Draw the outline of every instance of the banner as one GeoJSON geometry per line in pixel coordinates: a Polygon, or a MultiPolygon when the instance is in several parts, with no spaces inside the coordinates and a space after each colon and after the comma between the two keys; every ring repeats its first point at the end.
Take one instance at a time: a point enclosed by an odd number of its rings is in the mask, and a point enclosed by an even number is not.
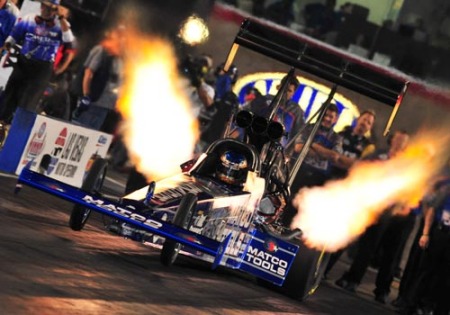
{"type": "Polygon", "coordinates": [[[105,157],[112,140],[112,135],[71,124],[67,122],[54,119],[44,116],[37,115],[16,170],[16,174],[19,174],[26,165],[31,162],[31,170],[41,172],[45,175],[73,186],[77,187],[81,187],[84,177],[91,167],[93,160],[97,157],[105,157]],[[46,171],[40,166],[45,165],[45,170],[46,171]]]}

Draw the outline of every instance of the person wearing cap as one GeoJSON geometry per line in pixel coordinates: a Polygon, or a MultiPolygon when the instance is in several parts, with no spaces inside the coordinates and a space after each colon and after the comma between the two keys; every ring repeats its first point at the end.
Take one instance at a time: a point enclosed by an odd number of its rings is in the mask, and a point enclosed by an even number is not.
{"type": "Polygon", "coordinates": [[[19,10],[15,4],[9,0],[0,0],[0,47],[3,46],[6,39],[9,35],[19,15],[19,10]]]}
{"type": "Polygon", "coordinates": [[[13,71],[6,85],[2,107],[0,109],[0,120],[10,123],[14,112],[18,106],[30,111],[35,111],[39,100],[53,72],[53,64],[60,45],[64,45],[71,46],[74,40],[69,23],[63,14],[60,14],[59,0],[46,0],[41,2],[40,10],[40,14],[30,14],[19,20],[14,27],[10,35],[6,40],[4,45],[5,49],[9,50],[16,45],[22,46],[18,52],[17,61],[14,65],[13,71]]]}

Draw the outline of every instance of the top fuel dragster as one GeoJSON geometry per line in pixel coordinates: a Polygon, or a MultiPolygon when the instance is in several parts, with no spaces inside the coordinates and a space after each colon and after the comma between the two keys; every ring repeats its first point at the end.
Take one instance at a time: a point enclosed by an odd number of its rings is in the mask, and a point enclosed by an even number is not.
{"type": "MultiPolygon", "coordinates": [[[[281,290],[289,296],[302,300],[312,293],[320,282],[328,256],[327,251],[307,248],[301,241],[301,230],[291,230],[282,224],[281,216],[283,207],[291,198],[290,186],[314,137],[314,128],[293,167],[288,167],[280,141],[285,134],[283,125],[269,117],[262,117],[248,111],[240,111],[234,115],[230,125],[244,129],[247,137],[242,141],[230,138],[227,133],[209,146],[205,153],[191,164],[184,164],[181,172],[176,176],[155,182],[116,201],[110,200],[101,195],[101,189],[107,170],[107,162],[102,159],[95,160],[80,190],[25,168],[20,175],[19,182],[46,192],[74,203],[69,224],[73,230],[82,230],[92,210],[105,215],[107,229],[128,238],[161,248],[161,262],[166,265],[173,264],[179,253],[212,263],[213,268],[223,266],[255,275],[260,282],[281,290]],[[242,181],[238,184],[228,180],[239,177],[242,181]],[[226,166],[234,166],[228,169],[222,169],[226,166]]],[[[334,52],[326,51],[309,42],[263,25],[253,20],[245,20],[235,39],[225,63],[225,69],[230,66],[239,47],[242,46],[291,66],[288,76],[293,76],[296,68],[334,83],[329,96],[317,113],[317,127],[339,85],[375,99],[394,108],[391,123],[406,90],[407,82],[397,80],[360,65],[334,52]]],[[[275,113],[289,80],[287,79],[271,103],[271,112],[275,113]]]]}

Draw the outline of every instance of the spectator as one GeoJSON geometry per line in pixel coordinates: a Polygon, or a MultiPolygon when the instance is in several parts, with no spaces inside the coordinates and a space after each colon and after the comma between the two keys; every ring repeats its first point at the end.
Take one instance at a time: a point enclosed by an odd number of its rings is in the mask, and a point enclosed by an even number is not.
{"type": "MultiPolygon", "coordinates": [[[[58,50],[57,53],[54,64],[54,77],[60,76],[66,72],[71,64],[75,56],[75,40],[71,46],[61,45],[58,50]]],[[[70,11],[66,8],[62,6],[59,6],[59,10],[58,14],[61,19],[63,18],[68,21],[70,17],[70,11]]]]}
{"type": "Polygon", "coordinates": [[[232,88],[237,80],[238,70],[235,65],[231,65],[228,71],[226,73],[223,69],[224,63],[215,71],[216,77],[215,100],[212,105],[205,110],[201,116],[201,129],[200,140],[198,144],[197,150],[203,152],[209,144],[223,136],[227,125],[230,120],[232,115],[237,111],[239,104],[238,97],[233,93],[232,88]]]}
{"type": "MultiPolygon", "coordinates": [[[[184,60],[182,61],[180,66],[182,74],[186,76],[189,79],[190,83],[188,90],[192,106],[194,116],[198,118],[201,134],[205,134],[206,130],[210,124],[214,115],[216,114],[217,109],[214,105],[214,101],[216,94],[214,87],[210,83],[211,80],[206,80],[211,71],[213,63],[212,57],[207,54],[202,54],[193,58],[189,56],[184,60]]],[[[200,140],[196,145],[193,153],[201,153],[205,148],[206,142],[200,140]]]]}
{"type": "Polygon", "coordinates": [[[373,110],[367,110],[362,112],[358,118],[355,127],[349,126],[345,127],[339,134],[343,139],[343,153],[332,166],[332,176],[335,178],[342,178],[346,176],[349,168],[357,161],[361,158],[363,158],[374,152],[375,147],[371,140],[366,136],[371,132],[374,125],[376,115],[373,110]]]}
{"type": "Polygon", "coordinates": [[[401,297],[404,303],[402,309],[402,313],[407,314],[422,314],[448,315],[450,311],[450,302],[448,298],[448,292],[450,292],[450,163],[447,163],[446,169],[444,169],[443,176],[437,183],[434,190],[424,201],[424,222],[423,226],[418,233],[419,239],[418,243],[421,250],[421,260],[413,279],[408,282],[409,287],[403,289],[401,297]]]}
{"type": "MultiPolygon", "coordinates": [[[[333,129],[339,117],[339,112],[337,106],[331,102],[326,110],[325,114],[315,135],[310,148],[290,188],[293,197],[302,187],[322,186],[331,176],[330,171],[331,161],[336,161],[343,151],[342,146],[342,137],[337,134],[333,129]]],[[[308,137],[314,128],[314,124],[308,124],[299,136],[296,138],[294,151],[297,155],[301,151],[308,137]]],[[[284,211],[283,218],[285,224],[289,225],[297,210],[289,203],[284,211]]]]}
{"type": "MultiPolygon", "coordinates": [[[[400,209],[407,211],[402,205],[394,205],[381,215],[378,222],[368,228],[363,235],[359,238],[358,248],[351,266],[349,270],[340,277],[336,282],[337,285],[351,292],[355,292],[357,287],[360,283],[367,269],[386,230],[389,225],[391,217],[391,213],[400,209]]],[[[387,151],[381,150],[367,157],[368,160],[386,160],[394,157],[405,149],[409,140],[409,135],[403,131],[395,131],[388,140],[389,148],[387,151]]],[[[389,270],[385,269],[383,271],[379,270],[377,277],[377,285],[389,270]]],[[[377,301],[383,302],[386,297],[375,291],[377,301]]],[[[395,253],[395,250],[390,251],[395,253]]],[[[397,246],[395,243],[393,247],[397,246]]]]}
{"type": "Polygon", "coordinates": [[[265,17],[270,20],[280,25],[289,26],[294,19],[293,6],[293,0],[276,0],[271,3],[266,4],[265,13],[265,17]]]}
{"type": "Polygon", "coordinates": [[[425,26],[424,20],[422,18],[418,18],[416,21],[413,35],[413,39],[418,42],[428,43],[429,41],[429,35],[427,30],[425,26]]]}
{"type": "Polygon", "coordinates": [[[227,72],[224,71],[224,62],[215,70],[214,74],[216,79],[215,82],[215,100],[221,100],[228,92],[232,92],[232,89],[238,78],[238,68],[234,65],[230,66],[227,72]]]}
{"type": "Polygon", "coordinates": [[[353,4],[348,2],[342,4],[339,9],[335,14],[335,25],[334,29],[336,29],[350,16],[351,16],[353,9],[353,4]]]}
{"type": "Polygon", "coordinates": [[[250,85],[245,88],[244,97],[244,106],[245,106],[255,99],[261,97],[262,95],[258,89],[255,87],[250,85]]]}
{"type": "Polygon", "coordinates": [[[304,16],[305,24],[305,33],[316,38],[320,39],[324,39],[326,34],[336,28],[338,18],[335,11],[336,0],[326,0],[325,4],[319,3],[312,3],[306,5],[303,12],[304,16]]]}
{"type": "MultiPolygon", "coordinates": [[[[281,140],[282,145],[284,146],[288,144],[300,130],[304,124],[304,113],[299,104],[293,101],[292,99],[300,83],[297,78],[293,77],[289,79],[287,75],[282,78],[282,79],[279,85],[277,85],[277,89],[281,88],[288,79],[290,80],[286,91],[282,98],[277,112],[274,117],[275,120],[283,124],[288,136],[281,140]]],[[[262,96],[257,90],[251,92],[255,94],[255,98],[247,105],[243,108],[261,116],[266,117],[270,114],[271,108],[270,106],[274,98],[273,95],[262,96]]]]}
{"type": "Polygon", "coordinates": [[[194,111],[194,115],[200,119],[209,117],[212,113],[207,110],[213,109],[212,107],[215,97],[215,88],[205,80],[207,76],[211,71],[213,64],[212,57],[206,54],[203,54],[187,62],[184,70],[190,80],[191,86],[191,92],[190,96],[194,111]]]}
{"type": "MultiPolygon", "coordinates": [[[[72,77],[69,67],[71,64],[75,56],[75,43],[70,47],[66,45],[61,45],[58,50],[53,67],[53,73],[48,85],[39,103],[37,112],[46,115],[65,120],[70,120],[71,108],[69,89],[72,77]]],[[[67,20],[70,15],[69,10],[59,5],[59,16],[64,15],[67,20]]]]}
{"type": "Polygon", "coordinates": [[[46,0],[41,3],[39,15],[29,15],[18,21],[5,43],[5,48],[9,50],[16,44],[22,45],[22,46],[12,73],[6,85],[4,94],[3,105],[0,111],[0,120],[10,122],[17,106],[20,106],[30,111],[35,111],[39,100],[53,72],[53,65],[57,51],[61,44],[71,46],[74,39],[69,23],[63,15],[57,16],[59,10],[59,0],[46,0]]]}
{"type": "Polygon", "coordinates": [[[401,278],[399,287],[398,291],[398,295],[395,300],[393,300],[391,304],[396,308],[403,309],[406,305],[406,301],[410,292],[410,288],[412,288],[415,282],[424,256],[424,252],[419,245],[419,241],[423,233],[424,223],[424,218],[423,214],[424,210],[423,202],[422,201],[417,210],[417,215],[420,215],[420,220],[419,227],[416,234],[409,252],[407,262],[403,273],[401,278]]]}
{"type": "Polygon", "coordinates": [[[9,35],[19,15],[19,10],[15,4],[9,0],[0,0],[0,47],[3,47],[5,41],[9,35]]]}
{"type": "MultiPolygon", "coordinates": [[[[360,159],[370,154],[375,150],[375,146],[367,136],[367,134],[371,131],[375,121],[375,112],[372,110],[367,110],[362,112],[358,118],[355,126],[347,126],[338,134],[342,137],[343,145],[343,154],[338,157],[335,163],[332,163],[331,168],[331,176],[334,178],[343,178],[347,176],[348,170],[356,162],[360,159]]],[[[340,257],[344,251],[343,249],[331,254],[325,273],[326,276],[340,257]]]]}
{"type": "Polygon", "coordinates": [[[116,113],[115,108],[118,95],[122,80],[122,60],[124,33],[124,26],[119,26],[110,29],[105,33],[105,37],[99,44],[92,48],[88,56],[83,65],[83,71],[81,77],[77,79],[80,96],[75,110],[72,117],[75,122],[86,127],[110,133],[114,133],[115,124],[107,129],[104,125],[108,123],[106,118],[111,112],[116,113]]]}
{"type": "MultiPolygon", "coordinates": [[[[343,139],[333,129],[339,117],[339,112],[337,107],[335,104],[331,103],[327,109],[313,140],[313,142],[301,168],[297,177],[302,183],[302,187],[307,186],[319,186],[324,184],[331,176],[331,162],[336,160],[343,154],[343,139]]],[[[296,139],[294,152],[298,154],[302,149],[306,141],[307,137],[312,131],[314,124],[308,124],[300,137],[296,139]]]]}
{"type": "Polygon", "coordinates": [[[391,285],[400,262],[405,245],[414,227],[417,214],[418,214],[416,210],[412,210],[406,215],[400,215],[392,217],[387,224],[386,230],[383,234],[375,254],[379,253],[380,257],[378,271],[374,290],[375,300],[383,304],[385,304],[390,293],[391,285]]]}

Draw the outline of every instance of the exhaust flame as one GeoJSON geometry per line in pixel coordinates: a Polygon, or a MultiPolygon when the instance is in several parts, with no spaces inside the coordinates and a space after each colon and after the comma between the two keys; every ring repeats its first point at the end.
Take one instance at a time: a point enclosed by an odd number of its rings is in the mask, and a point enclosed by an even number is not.
{"type": "Polygon", "coordinates": [[[130,34],[127,38],[127,48],[129,53],[124,57],[125,74],[124,85],[118,104],[118,108],[123,118],[122,130],[131,161],[148,179],[156,180],[180,172],[180,164],[190,159],[198,136],[198,127],[187,96],[187,81],[181,78],[177,69],[176,57],[172,47],[168,42],[158,38],[147,38],[142,35],[130,34]]]}
{"type": "Polygon", "coordinates": [[[447,159],[449,139],[448,133],[436,132],[421,133],[411,141],[407,149],[395,157],[385,161],[362,161],[355,165],[351,170],[347,178],[335,181],[331,181],[324,186],[302,189],[293,200],[294,205],[299,211],[292,224],[292,228],[299,228],[303,230],[306,244],[311,247],[320,249],[325,247],[327,251],[335,251],[348,245],[364,232],[367,227],[376,222],[381,214],[388,208],[394,205],[412,207],[416,206],[431,186],[433,179],[443,167],[447,159]]]}

